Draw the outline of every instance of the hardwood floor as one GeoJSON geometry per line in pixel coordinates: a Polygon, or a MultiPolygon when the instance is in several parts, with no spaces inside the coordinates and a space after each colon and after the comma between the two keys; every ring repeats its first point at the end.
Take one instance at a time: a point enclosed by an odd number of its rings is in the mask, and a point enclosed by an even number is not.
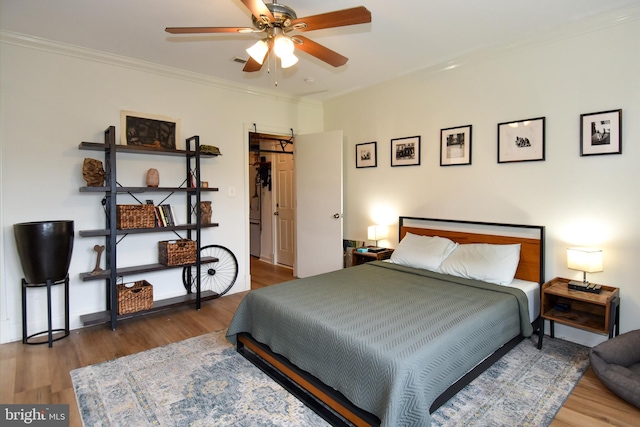
{"type": "MultiPolygon", "coordinates": [[[[56,342],[52,349],[45,346],[30,346],[17,342],[0,345],[0,402],[5,404],[18,403],[66,403],[70,405],[70,426],[82,426],[69,373],[73,369],[113,359],[222,329],[227,327],[238,305],[247,292],[242,292],[204,303],[200,312],[188,307],[161,312],[120,322],[117,331],[111,331],[105,324],[72,331],[69,337],[56,342]]],[[[626,403],[608,391],[590,369],[580,381],[551,425],[555,427],[584,426],[638,426],[640,422],[640,410],[626,403]]],[[[252,258],[251,263],[253,289],[293,279],[292,271],[287,268],[270,265],[252,258]]]]}

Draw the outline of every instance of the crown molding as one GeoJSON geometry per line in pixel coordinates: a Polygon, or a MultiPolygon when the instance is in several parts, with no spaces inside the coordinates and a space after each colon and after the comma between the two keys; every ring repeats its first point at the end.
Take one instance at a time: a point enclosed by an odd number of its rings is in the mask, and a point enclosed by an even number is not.
{"type": "MultiPolygon", "coordinates": [[[[296,104],[306,104],[314,106],[322,105],[322,101],[311,100],[297,96],[241,84],[209,76],[126,57],[53,41],[10,31],[0,30],[0,43],[8,44],[35,49],[101,63],[128,68],[192,82],[214,87],[296,104]]],[[[521,51],[546,45],[566,39],[598,31],[640,19],[640,6],[617,10],[562,26],[534,37],[526,38],[510,44],[499,46],[468,54],[448,61],[417,69],[407,70],[389,80],[373,85],[374,87],[396,79],[400,79],[418,72],[430,74],[445,72],[465,66],[469,66],[521,51]]],[[[336,94],[329,99],[333,99],[369,88],[358,88],[336,94]]]]}
{"type": "Polygon", "coordinates": [[[309,100],[295,96],[232,82],[226,80],[171,67],[161,65],[132,58],[53,41],[33,36],[4,30],[0,30],[0,44],[7,44],[56,54],[135,70],[196,83],[221,89],[234,91],[261,97],[297,104],[321,105],[320,101],[309,100]]]}
{"type": "Polygon", "coordinates": [[[457,67],[460,64],[471,64],[486,59],[491,59],[530,49],[544,46],[587,34],[597,32],[634,21],[640,20],[640,6],[633,7],[614,11],[586,19],[581,20],[553,29],[532,37],[524,38],[515,42],[504,45],[491,48],[481,52],[472,53],[464,57],[433,67],[439,71],[447,71],[457,67]]]}
{"type": "MultiPolygon", "coordinates": [[[[507,44],[493,47],[458,57],[442,63],[435,64],[425,67],[408,70],[386,81],[377,84],[373,86],[385,85],[394,81],[412,77],[418,74],[428,76],[450,71],[458,68],[472,66],[501,57],[543,46],[591,33],[601,31],[635,21],[640,20],[640,5],[618,10],[581,20],[550,30],[538,35],[507,44]]],[[[343,96],[370,89],[370,87],[353,90],[334,95],[329,101],[343,96]]]]}

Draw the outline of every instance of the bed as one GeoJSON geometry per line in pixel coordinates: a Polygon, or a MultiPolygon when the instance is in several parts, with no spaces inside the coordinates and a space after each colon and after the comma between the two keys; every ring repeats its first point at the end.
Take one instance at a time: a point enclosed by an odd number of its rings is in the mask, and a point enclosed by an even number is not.
{"type": "Polygon", "coordinates": [[[407,217],[399,217],[399,244],[390,262],[377,261],[346,269],[268,287],[248,294],[239,306],[229,327],[227,337],[242,354],[288,389],[333,425],[380,426],[386,427],[430,425],[430,414],[524,338],[537,332],[540,347],[542,332],[539,310],[540,285],[544,280],[544,227],[407,217]],[[483,256],[495,260],[496,268],[487,269],[483,256]]]}

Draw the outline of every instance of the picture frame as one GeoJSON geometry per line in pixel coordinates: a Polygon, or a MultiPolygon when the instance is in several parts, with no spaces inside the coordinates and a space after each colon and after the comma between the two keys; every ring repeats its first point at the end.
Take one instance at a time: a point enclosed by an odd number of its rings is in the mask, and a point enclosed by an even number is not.
{"type": "Polygon", "coordinates": [[[583,156],[613,154],[622,154],[622,134],[621,130],[622,112],[621,108],[616,110],[604,111],[600,112],[583,114],[580,115],[580,155],[583,156]]]}
{"type": "Polygon", "coordinates": [[[403,138],[391,139],[391,167],[402,166],[413,166],[420,165],[420,154],[421,136],[412,136],[403,138]]]}
{"type": "Polygon", "coordinates": [[[472,125],[441,129],[440,136],[440,166],[471,165],[472,125]]]}
{"type": "Polygon", "coordinates": [[[364,168],[377,167],[377,142],[370,142],[364,143],[356,144],[356,168],[364,168]]]}
{"type": "Polygon", "coordinates": [[[537,161],[545,161],[545,117],[534,118],[509,122],[498,123],[498,163],[537,161]]]}
{"type": "Polygon", "coordinates": [[[174,150],[181,149],[180,138],[180,119],[158,115],[128,111],[123,110],[121,113],[121,145],[128,145],[139,146],[147,148],[165,150],[174,150]]]}

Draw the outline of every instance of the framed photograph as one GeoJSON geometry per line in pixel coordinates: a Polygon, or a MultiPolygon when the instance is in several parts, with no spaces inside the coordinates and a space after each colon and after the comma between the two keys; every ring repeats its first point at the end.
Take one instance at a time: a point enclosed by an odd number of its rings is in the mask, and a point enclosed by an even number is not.
{"type": "Polygon", "coordinates": [[[126,145],[143,146],[146,148],[154,148],[172,150],[181,149],[179,142],[180,140],[180,120],[168,117],[128,111],[121,111],[121,144],[126,145]]]}
{"type": "Polygon", "coordinates": [[[498,124],[498,163],[534,161],[540,161],[545,159],[545,117],[536,118],[517,121],[501,123],[498,124]]]}
{"type": "Polygon", "coordinates": [[[391,166],[407,166],[420,165],[420,146],[421,136],[413,136],[404,138],[392,139],[391,142],[391,166]]]}
{"type": "Polygon", "coordinates": [[[580,156],[611,154],[621,154],[622,151],[621,122],[622,109],[586,114],[580,116],[581,123],[580,134],[580,156]]]}
{"type": "Polygon", "coordinates": [[[377,167],[377,142],[370,142],[366,143],[356,144],[356,168],[360,168],[377,167]]]}
{"type": "Polygon", "coordinates": [[[472,124],[453,128],[441,129],[440,160],[440,166],[463,165],[470,165],[471,163],[472,124]]]}

